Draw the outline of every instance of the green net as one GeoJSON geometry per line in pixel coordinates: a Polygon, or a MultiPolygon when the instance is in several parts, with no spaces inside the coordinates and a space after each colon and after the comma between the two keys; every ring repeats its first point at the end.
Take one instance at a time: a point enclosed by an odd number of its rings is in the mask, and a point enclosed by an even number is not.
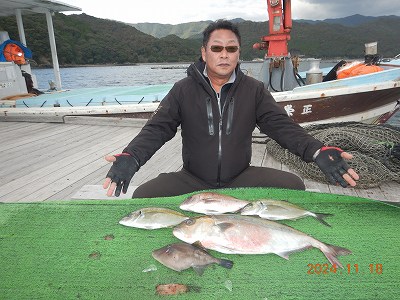
{"type": "MultiPolygon", "coordinates": [[[[400,182],[400,160],[396,152],[400,141],[400,129],[396,127],[388,125],[376,125],[353,122],[304,126],[304,128],[313,136],[327,145],[340,147],[347,152],[353,154],[353,159],[347,162],[359,174],[361,179],[355,188],[370,188],[378,186],[383,182],[394,181],[400,182]]],[[[325,176],[315,163],[306,163],[297,156],[283,148],[270,138],[266,137],[265,141],[267,150],[272,157],[284,164],[294,171],[309,179],[320,182],[327,183],[325,176]]]]}

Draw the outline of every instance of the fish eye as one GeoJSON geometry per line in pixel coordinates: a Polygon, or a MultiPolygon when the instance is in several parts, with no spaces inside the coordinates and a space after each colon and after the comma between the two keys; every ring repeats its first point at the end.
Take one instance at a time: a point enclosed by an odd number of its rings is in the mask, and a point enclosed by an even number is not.
{"type": "Polygon", "coordinates": [[[188,219],[184,221],[186,225],[190,226],[194,224],[195,222],[196,221],[192,219],[188,219]]]}

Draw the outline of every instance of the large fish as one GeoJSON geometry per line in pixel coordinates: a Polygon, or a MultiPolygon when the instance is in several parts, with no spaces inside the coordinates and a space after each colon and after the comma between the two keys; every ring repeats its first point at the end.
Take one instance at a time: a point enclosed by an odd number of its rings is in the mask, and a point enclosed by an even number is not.
{"type": "Polygon", "coordinates": [[[246,205],[249,204],[249,201],[241,200],[231,196],[225,195],[220,194],[212,192],[203,192],[191,196],[185,199],[180,205],[180,209],[209,215],[214,214],[232,213],[238,211],[246,205]]]}
{"type": "Polygon", "coordinates": [[[185,242],[190,243],[198,242],[205,248],[229,254],[262,254],[273,253],[287,259],[291,253],[314,247],[322,251],[331,264],[343,268],[336,256],[352,254],[350,250],[336,246],[326,244],[304,233],[285,225],[272,221],[250,216],[234,215],[216,215],[212,216],[204,216],[193,218],[189,218],[173,228],[173,234],[179,239],[185,242]]]}
{"type": "Polygon", "coordinates": [[[300,207],[285,201],[274,200],[266,199],[267,200],[262,200],[251,202],[240,210],[240,215],[257,215],[262,218],[270,220],[284,220],[289,219],[293,220],[309,216],[316,218],[320,222],[325,225],[331,227],[324,219],[325,218],[333,215],[331,214],[316,213],[314,212],[308,211],[300,207]]]}
{"type": "Polygon", "coordinates": [[[147,229],[155,229],[169,227],[176,225],[185,220],[189,218],[188,217],[179,212],[166,208],[150,207],[146,207],[133,212],[123,218],[118,223],[129,227],[133,227],[147,229]]]}
{"type": "Polygon", "coordinates": [[[233,262],[229,260],[215,258],[206,251],[205,250],[190,244],[180,242],[180,243],[171,244],[156,250],[152,251],[152,256],[159,262],[167,267],[179,272],[183,270],[187,269],[191,267],[200,275],[202,275],[205,269],[208,266],[212,264],[217,264],[225,268],[229,269],[233,267],[233,262]]]}

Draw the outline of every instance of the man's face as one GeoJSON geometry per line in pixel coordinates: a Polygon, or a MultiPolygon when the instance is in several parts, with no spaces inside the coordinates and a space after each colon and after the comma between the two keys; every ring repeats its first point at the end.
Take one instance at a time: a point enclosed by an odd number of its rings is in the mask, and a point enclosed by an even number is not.
{"type": "Polygon", "coordinates": [[[229,80],[232,73],[236,67],[239,59],[239,55],[240,51],[239,48],[234,52],[228,52],[229,49],[231,51],[235,50],[235,47],[229,47],[230,46],[234,46],[239,47],[239,42],[236,36],[232,31],[223,29],[219,29],[212,32],[209,40],[206,46],[201,48],[202,58],[206,62],[207,68],[207,74],[212,78],[217,78],[229,80]],[[213,52],[212,49],[217,50],[221,50],[214,46],[219,46],[228,47],[228,49],[224,48],[219,52],[213,52]]]}

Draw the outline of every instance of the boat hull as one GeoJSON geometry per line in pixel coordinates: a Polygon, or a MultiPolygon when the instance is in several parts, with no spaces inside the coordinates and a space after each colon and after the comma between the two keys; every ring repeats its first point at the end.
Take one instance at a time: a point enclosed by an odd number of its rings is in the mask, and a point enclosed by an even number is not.
{"type": "Polygon", "coordinates": [[[348,121],[364,122],[379,117],[383,114],[388,112],[394,109],[400,97],[400,87],[387,89],[349,94],[342,94],[331,96],[324,96],[317,98],[300,99],[296,100],[278,101],[278,104],[285,109],[289,116],[296,122],[301,124],[306,123],[326,123],[348,121]]]}

